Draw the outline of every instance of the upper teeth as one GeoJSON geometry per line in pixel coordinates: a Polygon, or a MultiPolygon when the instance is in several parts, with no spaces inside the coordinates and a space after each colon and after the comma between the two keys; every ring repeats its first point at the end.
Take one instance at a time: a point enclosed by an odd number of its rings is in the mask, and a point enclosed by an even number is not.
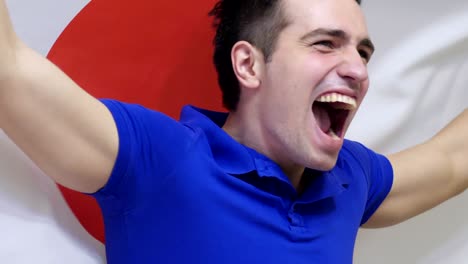
{"type": "Polygon", "coordinates": [[[323,95],[319,97],[316,101],[320,102],[324,102],[331,103],[337,102],[346,104],[342,106],[343,109],[347,109],[351,110],[356,108],[357,104],[355,99],[349,96],[341,94],[335,93],[328,93],[330,94],[323,95]]]}

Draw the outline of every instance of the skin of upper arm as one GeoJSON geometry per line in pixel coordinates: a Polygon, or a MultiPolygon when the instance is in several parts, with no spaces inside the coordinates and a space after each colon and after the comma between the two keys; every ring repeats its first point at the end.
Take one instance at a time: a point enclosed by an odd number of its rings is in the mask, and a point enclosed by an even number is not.
{"type": "Polygon", "coordinates": [[[468,113],[466,110],[429,141],[400,152],[388,156],[394,171],[394,182],[390,193],[375,213],[363,227],[372,228],[394,225],[406,220],[434,207],[452,197],[464,191],[468,186],[468,113]]]}
{"type": "Polygon", "coordinates": [[[83,90],[56,66],[20,42],[14,51],[15,60],[13,65],[0,81],[1,88],[0,101],[0,121],[1,127],[12,140],[49,176],[59,183],[67,187],[78,191],[90,193],[97,191],[107,182],[116,158],[118,147],[118,138],[116,126],[109,110],[101,103],[83,90]]]}

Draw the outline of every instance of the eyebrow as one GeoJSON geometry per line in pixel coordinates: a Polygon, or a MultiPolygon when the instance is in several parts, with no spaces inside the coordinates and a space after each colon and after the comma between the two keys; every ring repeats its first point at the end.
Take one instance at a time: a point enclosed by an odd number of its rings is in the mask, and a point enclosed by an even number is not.
{"type": "MultiPolygon", "coordinates": [[[[305,34],[305,35],[301,37],[301,41],[305,41],[305,40],[316,36],[323,35],[324,35],[344,40],[348,40],[351,38],[350,37],[346,32],[342,30],[336,29],[319,28],[305,34]]],[[[371,50],[372,54],[375,50],[375,46],[372,41],[368,38],[364,38],[359,42],[359,46],[364,46],[371,50]]]]}

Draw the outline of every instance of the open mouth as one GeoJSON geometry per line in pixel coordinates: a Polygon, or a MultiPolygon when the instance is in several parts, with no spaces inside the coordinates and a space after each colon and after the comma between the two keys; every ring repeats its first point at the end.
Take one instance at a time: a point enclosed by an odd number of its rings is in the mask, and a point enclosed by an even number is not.
{"type": "Polygon", "coordinates": [[[342,138],[344,135],[344,128],[348,117],[351,111],[355,109],[357,104],[355,99],[351,97],[344,95],[336,93],[329,93],[321,96],[313,103],[312,107],[312,111],[319,126],[322,131],[333,138],[342,138]]]}

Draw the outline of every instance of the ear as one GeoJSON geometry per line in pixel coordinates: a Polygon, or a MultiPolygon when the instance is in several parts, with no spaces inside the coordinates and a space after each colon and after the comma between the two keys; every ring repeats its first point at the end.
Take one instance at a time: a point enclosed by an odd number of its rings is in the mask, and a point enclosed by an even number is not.
{"type": "Polygon", "coordinates": [[[262,53],[248,42],[244,41],[238,41],[233,47],[231,53],[231,58],[233,66],[233,69],[241,86],[242,87],[254,89],[260,86],[261,82],[263,67],[264,62],[262,53]]]}

